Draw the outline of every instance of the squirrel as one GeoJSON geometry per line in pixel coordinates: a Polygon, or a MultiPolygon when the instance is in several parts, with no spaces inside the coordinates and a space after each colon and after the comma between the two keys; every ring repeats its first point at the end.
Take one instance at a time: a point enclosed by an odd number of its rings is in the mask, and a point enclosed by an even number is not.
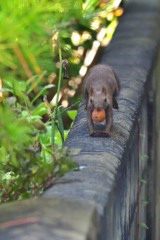
{"type": "Polygon", "coordinates": [[[105,127],[103,132],[102,133],[105,137],[110,136],[110,133],[111,127],[113,123],[113,108],[118,109],[118,103],[116,99],[117,94],[118,96],[119,88],[119,81],[114,71],[111,66],[107,65],[98,64],[96,65],[90,69],[84,80],[84,92],[85,108],[87,111],[87,117],[90,136],[95,136],[98,134],[97,133],[94,129],[94,121],[92,115],[93,111],[96,110],[98,111],[101,110],[105,111],[105,127]]]}

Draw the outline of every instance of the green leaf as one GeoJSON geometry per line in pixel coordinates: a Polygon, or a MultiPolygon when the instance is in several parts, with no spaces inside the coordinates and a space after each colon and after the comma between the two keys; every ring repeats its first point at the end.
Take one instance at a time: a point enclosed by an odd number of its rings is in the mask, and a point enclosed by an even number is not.
{"type": "Polygon", "coordinates": [[[27,89],[28,87],[27,94],[28,94],[33,91],[34,87],[37,87],[39,85],[42,80],[43,74],[40,78],[39,75],[36,75],[27,80],[26,85],[27,89]]]}
{"type": "Polygon", "coordinates": [[[71,120],[74,121],[76,117],[77,113],[77,110],[68,110],[67,113],[71,120]]]}
{"type": "Polygon", "coordinates": [[[0,92],[12,92],[12,90],[8,88],[0,88],[0,92]]]}
{"type": "Polygon", "coordinates": [[[141,200],[140,203],[144,205],[146,207],[149,203],[149,202],[145,200],[141,200]]]}
{"type": "Polygon", "coordinates": [[[140,183],[145,184],[147,183],[147,181],[143,179],[140,179],[140,183]]]}
{"type": "Polygon", "coordinates": [[[143,161],[148,159],[148,155],[146,155],[144,154],[140,156],[140,160],[143,161]]]}
{"type": "Polygon", "coordinates": [[[62,138],[60,133],[57,129],[55,132],[54,139],[54,144],[56,144],[60,146],[62,145],[62,138]]]}
{"type": "Polygon", "coordinates": [[[32,116],[34,115],[37,116],[35,115],[42,116],[47,113],[47,110],[44,102],[41,103],[36,107],[35,108],[32,112],[32,116]]]}
{"type": "Polygon", "coordinates": [[[6,173],[2,176],[2,180],[11,180],[15,179],[15,175],[13,171],[11,171],[6,173]]]}
{"type": "Polygon", "coordinates": [[[139,223],[139,226],[143,228],[148,229],[148,226],[144,223],[139,223]]]}
{"type": "Polygon", "coordinates": [[[34,98],[31,103],[33,104],[44,92],[45,90],[55,87],[55,85],[53,84],[49,84],[44,87],[43,88],[34,98]]]}

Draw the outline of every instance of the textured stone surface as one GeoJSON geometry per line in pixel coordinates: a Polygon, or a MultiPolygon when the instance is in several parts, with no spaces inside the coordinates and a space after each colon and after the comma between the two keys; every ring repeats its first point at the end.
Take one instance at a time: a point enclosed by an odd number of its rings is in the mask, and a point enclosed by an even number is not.
{"type": "Polygon", "coordinates": [[[0,240],[46,240],[89,240],[96,240],[98,235],[99,229],[95,207],[94,205],[85,203],[85,204],[80,203],[72,201],[69,201],[58,198],[46,199],[35,199],[17,202],[9,204],[5,204],[1,205],[0,210],[0,240]]]}

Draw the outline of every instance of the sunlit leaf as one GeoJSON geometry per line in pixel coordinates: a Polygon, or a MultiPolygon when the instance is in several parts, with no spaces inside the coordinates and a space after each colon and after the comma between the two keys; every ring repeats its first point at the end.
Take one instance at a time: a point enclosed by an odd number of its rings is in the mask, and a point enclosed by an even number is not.
{"type": "Polygon", "coordinates": [[[41,103],[37,106],[35,108],[32,112],[32,115],[37,116],[42,116],[47,113],[47,110],[44,102],[41,103]]]}
{"type": "Polygon", "coordinates": [[[77,114],[77,110],[68,110],[67,113],[71,120],[75,120],[75,118],[77,114]]]}

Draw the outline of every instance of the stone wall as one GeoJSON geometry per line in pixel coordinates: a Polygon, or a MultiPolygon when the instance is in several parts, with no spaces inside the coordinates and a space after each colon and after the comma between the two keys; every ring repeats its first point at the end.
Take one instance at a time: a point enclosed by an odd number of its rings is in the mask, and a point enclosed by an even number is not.
{"type": "Polygon", "coordinates": [[[74,171],[68,174],[64,177],[44,194],[44,197],[58,196],[65,199],[95,204],[96,209],[100,226],[99,239],[120,240],[122,239],[131,240],[155,239],[156,224],[155,217],[156,176],[155,131],[155,100],[153,86],[153,82],[159,79],[153,81],[159,43],[160,33],[159,23],[160,19],[160,12],[157,8],[150,5],[141,5],[137,3],[130,3],[126,8],[112,41],[108,47],[104,49],[99,62],[103,64],[109,64],[113,66],[119,78],[121,86],[121,90],[118,98],[119,110],[114,110],[114,123],[110,138],[93,138],[89,136],[87,125],[87,119],[83,104],[79,109],[78,115],[65,144],[70,148],[74,148],[79,149],[79,153],[73,157],[78,163],[82,167],[80,171],[74,171]]]}
{"type": "MultiPolygon", "coordinates": [[[[152,143],[152,152],[151,150],[152,157],[152,161],[151,163],[153,167],[151,168],[153,169],[151,177],[152,179],[154,178],[156,183],[156,196],[154,196],[154,198],[155,202],[154,202],[151,210],[153,211],[154,210],[156,214],[155,213],[156,217],[155,224],[156,225],[155,230],[155,238],[156,240],[160,239],[160,224],[159,226],[160,220],[160,184],[159,186],[160,180],[160,106],[159,108],[160,100],[160,49],[158,53],[158,58],[155,69],[153,77],[152,86],[154,99],[155,103],[156,115],[153,123],[155,131],[153,132],[155,133],[154,140],[152,143]],[[155,149],[156,151],[153,150],[155,149]]],[[[150,196],[152,196],[154,191],[154,187],[155,187],[152,183],[154,183],[151,181],[151,187],[152,191],[150,196]]]]}

